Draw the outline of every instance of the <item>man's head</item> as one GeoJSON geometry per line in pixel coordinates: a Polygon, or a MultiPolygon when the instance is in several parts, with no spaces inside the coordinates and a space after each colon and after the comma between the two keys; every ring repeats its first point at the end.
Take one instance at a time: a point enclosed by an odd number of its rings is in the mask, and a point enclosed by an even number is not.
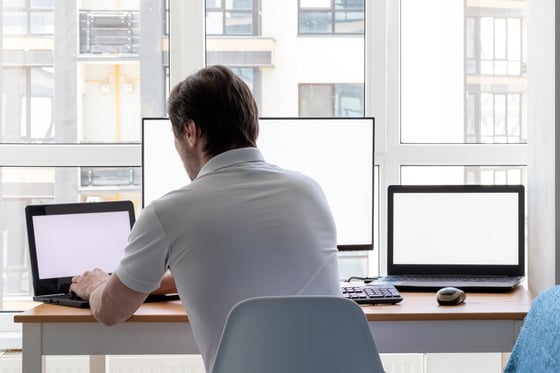
{"type": "Polygon", "coordinates": [[[172,123],[175,137],[179,140],[183,138],[189,122],[194,123],[204,141],[203,149],[205,156],[209,158],[228,150],[244,147],[255,147],[258,134],[258,109],[252,93],[247,85],[229,69],[223,66],[216,65],[205,68],[190,76],[173,88],[169,97],[167,107],[168,115],[172,123]]]}

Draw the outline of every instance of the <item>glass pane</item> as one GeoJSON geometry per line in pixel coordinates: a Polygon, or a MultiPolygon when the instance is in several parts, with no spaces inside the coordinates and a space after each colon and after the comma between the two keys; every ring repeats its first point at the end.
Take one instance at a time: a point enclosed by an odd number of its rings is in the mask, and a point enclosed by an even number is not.
{"type": "Polygon", "coordinates": [[[253,24],[252,13],[242,12],[226,12],[226,34],[231,35],[253,35],[253,30],[252,28],[253,24]]]}
{"type": "MultiPolygon", "coordinates": [[[[259,114],[264,117],[327,116],[345,116],[364,115],[365,110],[364,85],[364,71],[365,41],[363,29],[363,12],[340,13],[345,17],[346,31],[353,35],[333,34],[333,12],[328,10],[334,3],[329,0],[301,0],[299,12],[294,12],[293,3],[280,1],[251,2],[255,8],[245,14],[257,15],[252,26],[253,37],[249,38],[236,38],[220,37],[214,28],[218,21],[206,24],[207,65],[222,64],[230,67],[248,83],[259,105],[259,114]],[[301,33],[321,34],[310,37],[301,33]],[[360,23],[360,27],[355,26],[355,22],[360,23]],[[293,29],[288,25],[292,25],[299,30],[293,29]]],[[[216,10],[207,8],[207,18],[212,17],[216,10]]],[[[351,10],[355,9],[353,1],[345,1],[351,10]]],[[[230,18],[236,22],[244,19],[230,18]]]]}
{"type": "Polygon", "coordinates": [[[224,34],[223,16],[223,12],[206,12],[206,30],[207,34],[212,35],[220,35],[224,34]]]}
{"type": "Polygon", "coordinates": [[[50,142],[55,138],[54,127],[54,95],[53,82],[54,76],[52,68],[44,68],[40,69],[31,69],[31,92],[30,105],[31,131],[30,135],[32,141],[50,142]]]}
{"type": "MultiPolygon", "coordinates": [[[[507,3],[497,9],[493,1],[485,0],[474,2],[465,2],[461,0],[429,0],[420,2],[412,0],[401,0],[401,86],[400,93],[401,143],[526,143],[526,136],[509,136],[506,129],[506,118],[511,115],[508,106],[503,104],[503,99],[495,106],[494,95],[520,94],[525,98],[527,90],[526,69],[523,50],[526,46],[525,34],[522,29],[526,23],[526,0],[507,3]]],[[[526,134],[525,122],[519,121],[520,133],[526,134]]],[[[525,113],[525,107],[515,109],[525,113]]],[[[523,107],[527,101],[521,100],[523,107]]]]}
{"type": "Polygon", "coordinates": [[[303,8],[330,8],[331,6],[331,0],[300,0],[300,7],[303,8]]]}
{"type": "Polygon", "coordinates": [[[2,4],[4,8],[16,8],[20,7],[20,8],[25,6],[25,0],[3,0],[3,4],[2,4]]]}
{"type": "Polygon", "coordinates": [[[507,39],[508,59],[514,61],[521,61],[521,23],[520,19],[516,18],[509,18],[507,26],[507,39]]]}
{"type": "Polygon", "coordinates": [[[475,41],[475,19],[472,17],[468,17],[466,21],[466,57],[469,59],[474,59],[476,54],[475,49],[476,48],[475,41]]]}
{"type": "Polygon", "coordinates": [[[332,12],[313,12],[305,11],[307,12],[300,11],[299,22],[299,32],[303,34],[306,33],[332,33],[332,12]]]}
{"type": "Polygon", "coordinates": [[[54,7],[54,0],[30,0],[30,7],[33,9],[53,9],[54,7]]]}
{"type": "Polygon", "coordinates": [[[494,58],[494,18],[484,17],[480,20],[481,26],[480,36],[481,40],[481,58],[486,60],[494,58]]]}
{"type": "Polygon", "coordinates": [[[455,0],[430,0],[426,3],[412,0],[402,0],[401,12],[401,141],[406,143],[419,142],[464,142],[464,102],[463,41],[463,1],[455,0]],[[438,8],[438,13],[432,10],[438,8]]]}
{"type": "Polygon", "coordinates": [[[527,166],[429,166],[401,166],[401,184],[406,185],[436,185],[441,184],[446,185],[469,184],[522,184],[527,186],[527,166]]]}
{"type": "MultiPolygon", "coordinates": [[[[23,4],[29,7],[17,12],[3,11],[2,63],[0,141],[5,142],[108,143],[139,142],[141,138],[141,116],[165,116],[165,102],[167,94],[168,49],[165,2],[160,0],[144,0],[141,11],[139,1],[114,2],[30,0],[23,4]],[[64,51],[55,55],[54,40],[64,51]],[[27,34],[25,39],[18,38],[16,34],[27,34]],[[76,32],[67,32],[70,27],[77,28],[76,32]],[[55,25],[54,12],[57,16],[55,25]]],[[[3,1],[3,8],[16,3],[3,1]]]]}
{"type": "Polygon", "coordinates": [[[225,4],[225,8],[228,10],[251,10],[253,7],[253,0],[226,0],[225,4]]]}
{"type": "Polygon", "coordinates": [[[206,0],[206,8],[221,8],[222,6],[222,0],[206,0]]]}
{"type": "Polygon", "coordinates": [[[26,13],[20,12],[4,12],[2,18],[3,22],[2,25],[2,29],[4,34],[8,34],[19,35],[27,33],[27,17],[26,13]]]}
{"type": "Polygon", "coordinates": [[[51,12],[32,12],[30,15],[30,34],[54,34],[54,14],[51,12]]]}
{"type": "Polygon", "coordinates": [[[364,109],[364,89],[363,85],[335,85],[335,108],[336,116],[351,117],[355,117],[364,116],[365,112],[364,109]]]}
{"type": "Polygon", "coordinates": [[[494,99],[495,113],[494,118],[495,116],[495,131],[496,135],[506,135],[506,96],[499,94],[500,95],[495,95],[494,99]]]}
{"type": "Polygon", "coordinates": [[[364,15],[363,11],[359,12],[335,12],[335,28],[334,33],[363,33],[365,28],[364,23],[364,15]]]}
{"type": "Polygon", "coordinates": [[[334,6],[335,10],[343,9],[350,10],[364,10],[364,0],[334,0],[334,6]]]}
{"type": "Polygon", "coordinates": [[[4,69],[2,72],[2,121],[3,125],[1,134],[2,138],[10,142],[19,141],[26,136],[28,132],[26,98],[28,96],[26,83],[28,75],[27,71],[23,69],[4,69]]]}
{"type": "Polygon", "coordinates": [[[484,93],[480,95],[481,99],[481,142],[490,142],[490,140],[494,134],[494,102],[492,94],[484,93]]]}
{"type": "Polygon", "coordinates": [[[496,18],[494,25],[495,33],[494,37],[495,53],[495,59],[505,59],[506,57],[507,34],[506,29],[506,20],[504,19],[496,18]]]}
{"type": "MultiPolygon", "coordinates": [[[[507,111],[507,129],[509,136],[515,138],[519,138],[521,135],[521,113],[520,109],[521,105],[520,94],[508,94],[507,111]]],[[[509,142],[515,142],[513,140],[509,142]]]]}
{"type": "Polygon", "coordinates": [[[29,272],[27,240],[24,221],[24,209],[27,204],[74,202],[89,202],[111,200],[133,200],[138,212],[141,205],[140,186],[140,169],[129,167],[102,169],[98,168],[82,168],[16,167],[0,167],[0,216],[1,237],[0,246],[3,253],[3,272],[0,296],[0,310],[13,310],[21,307],[20,301],[25,298],[30,299],[32,292],[31,276],[29,272]]]}
{"type": "MultiPolygon", "coordinates": [[[[333,106],[332,102],[334,101],[333,86],[329,85],[323,85],[301,84],[299,90],[299,97],[300,103],[299,116],[305,117],[316,116],[325,116],[325,103],[329,103],[326,108],[332,108],[333,106]]],[[[326,116],[333,116],[332,112],[326,114],[326,116]]]]}

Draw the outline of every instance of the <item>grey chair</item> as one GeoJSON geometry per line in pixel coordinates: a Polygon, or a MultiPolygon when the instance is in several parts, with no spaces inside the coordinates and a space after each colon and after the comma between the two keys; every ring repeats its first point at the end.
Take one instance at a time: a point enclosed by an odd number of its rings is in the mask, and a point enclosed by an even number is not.
{"type": "Polygon", "coordinates": [[[217,353],[212,373],[345,373],[360,372],[383,373],[383,367],[366,319],[362,309],[352,301],[340,297],[330,296],[280,296],[252,298],[242,301],[233,307],[227,319],[217,353]]]}
{"type": "Polygon", "coordinates": [[[556,372],[560,372],[560,286],[554,286],[542,292],[535,298],[525,319],[519,336],[516,341],[503,373],[520,373],[537,372],[541,373],[556,372]]]}

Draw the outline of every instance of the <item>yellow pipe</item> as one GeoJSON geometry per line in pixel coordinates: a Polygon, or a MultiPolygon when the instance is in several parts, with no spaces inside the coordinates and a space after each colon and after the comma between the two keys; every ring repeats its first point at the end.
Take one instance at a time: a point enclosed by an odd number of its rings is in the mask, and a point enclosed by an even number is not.
{"type": "Polygon", "coordinates": [[[120,140],[120,83],[119,66],[117,63],[115,66],[115,139],[118,143],[120,140]]]}

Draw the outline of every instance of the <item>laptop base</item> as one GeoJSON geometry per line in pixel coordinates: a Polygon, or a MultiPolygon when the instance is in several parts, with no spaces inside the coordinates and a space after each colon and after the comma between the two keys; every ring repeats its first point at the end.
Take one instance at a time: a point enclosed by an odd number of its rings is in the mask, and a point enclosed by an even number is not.
{"type": "Polygon", "coordinates": [[[463,290],[466,292],[492,292],[492,293],[513,291],[522,281],[524,277],[518,277],[505,279],[499,280],[491,280],[481,281],[441,280],[437,279],[429,280],[421,280],[407,279],[402,276],[389,276],[378,278],[374,283],[384,283],[391,284],[400,291],[417,292],[435,292],[444,287],[455,287],[463,290]]]}

